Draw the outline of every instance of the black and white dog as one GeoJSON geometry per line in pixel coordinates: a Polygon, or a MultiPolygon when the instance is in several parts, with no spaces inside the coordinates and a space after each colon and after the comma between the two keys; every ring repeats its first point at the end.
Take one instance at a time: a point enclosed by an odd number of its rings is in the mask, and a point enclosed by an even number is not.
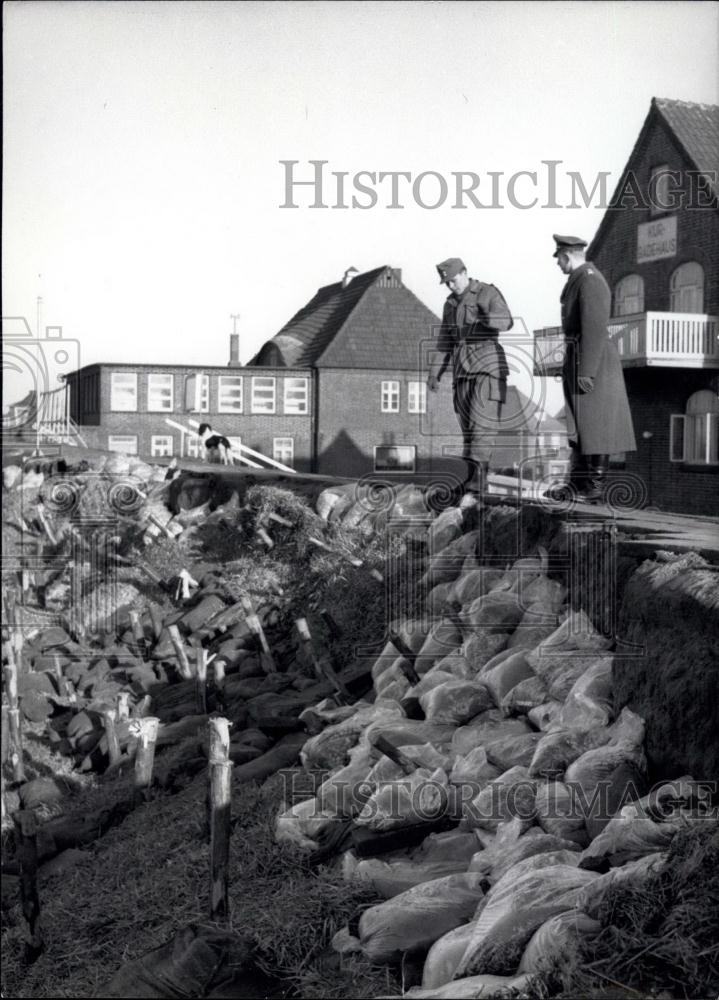
{"type": "Polygon", "coordinates": [[[198,435],[205,448],[205,460],[209,463],[228,465],[234,464],[232,449],[230,442],[225,436],[219,435],[214,433],[211,426],[207,423],[201,423],[198,429],[198,435]]]}

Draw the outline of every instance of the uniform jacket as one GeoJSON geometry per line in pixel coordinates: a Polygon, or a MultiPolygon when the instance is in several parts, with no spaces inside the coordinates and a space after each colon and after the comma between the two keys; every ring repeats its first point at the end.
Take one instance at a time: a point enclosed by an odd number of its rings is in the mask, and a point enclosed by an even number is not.
{"type": "Polygon", "coordinates": [[[496,378],[506,379],[509,372],[504,351],[498,340],[498,332],[512,329],[513,321],[508,306],[500,291],[493,285],[470,279],[469,285],[461,296],[450,294],[445,302],[441,326],[430,366],[429,374],[439,378],[452,362],[453,379],[483,373],[492,375],[496,378]]]}
{"type": "Polygon", "coordinates": [[[563,369],[563,382],[569,439],[578,441],[581,454],[613,454],[636,450],[634,431],[619,354],[608,332],[612,294],[603,276],[591,262],[586,262],[570,274],[561,296],[562,326],[565,336],[565,353],[563,369]],[[594,389],[586,394],[579,389],[578,378],[588,376],[594,378],[594,389]]]}

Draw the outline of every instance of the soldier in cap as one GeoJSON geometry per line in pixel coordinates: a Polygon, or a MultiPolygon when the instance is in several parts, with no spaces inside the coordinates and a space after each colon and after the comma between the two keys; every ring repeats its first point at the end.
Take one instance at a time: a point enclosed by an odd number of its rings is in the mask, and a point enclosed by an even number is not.
{"type": "Polygon", "coordinates": [[[464,485],[465,492],[478,496],[486,489],[486,478],[496,437],[500,427],[509,371],[504,351],[498,340],[498,332],[511,330],[513,321],[505,299],[496,287],[468,277],[465,265],[460,258],[450,258],[437,265],[441,284],[446,284],[451,292],[445,302],[441,326],[429,368],[428,390],[437,392],[441,375],[451,364],[453,381],[453,402],[463,436],[463,457],[467,466],[467,474],[464,485]]]}
{"type": "Polygon", "coordinates": [[[547,491],[548,498],[562,500],[573,495],[586,502],[597,503],[603,500],[609,455],[637,450],[634,431],[619,354],[608,332],[611,302],[611,292],[603,276],[594,264],[585,260],[586,241],[577,237],[554,234],[556,248],[553,256],[568,279],[561,296],[562,327],[565,337],[565,352],[562,375],[568,435],[571,449],[568,483],[547,491]]]}

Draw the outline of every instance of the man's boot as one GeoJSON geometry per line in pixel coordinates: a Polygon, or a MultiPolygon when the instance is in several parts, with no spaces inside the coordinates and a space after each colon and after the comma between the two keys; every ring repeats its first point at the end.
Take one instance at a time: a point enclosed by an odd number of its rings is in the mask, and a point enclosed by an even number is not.
{"type": "Polygon", "coordinates": [[[577,499],[583,502],[594,504],[602,503],[604,499],[604,493],[608,464],[608,455],[592,454],[587,457],[587,466],[582,487],[578,493],[577,499]]]}
{"type": "Polygon", "coordinates": [[[585,487],[586,463],[587,456],[582,455],[578,447],[572,444],[570,454],[570,463],[567,478],[565,482],[551,487],[542,494],[542,498],[565,503],[570,501],[585,487]]]}
{"type": "Polygon", "coordinates": [[[486,493],[488,486],[487,478],[489,467],[489,462],[480,462],[469,459],[465,459],[468,470],[468,474],[464,484],[464,494],[462,505],[475,504],[481,501],[482,494],[486,493]]]}

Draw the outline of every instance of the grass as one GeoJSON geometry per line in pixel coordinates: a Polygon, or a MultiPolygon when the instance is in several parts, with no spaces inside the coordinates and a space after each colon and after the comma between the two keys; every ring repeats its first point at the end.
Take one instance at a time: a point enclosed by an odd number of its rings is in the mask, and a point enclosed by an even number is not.
{"type": "Polygon", "coordinates": [[[602,930],[595,939],[584,943],[571,954],[565,955],[562,965],[547,969],[533,979],[530,995],[537,999],[609,996],[612,989],[622,996],[661,996],[686,1000],[706,1000],[719,994],[719,823],[708,819],[678,832],[673,841],[665,864],[640,887],[620,886],[608,892],[599,915],[602,930]]]}
{"type": "MultiPolygon", "coordinates": [[[[45,950],[34,964],[25,969],[21,961],[23,939],[17,906],[7,913],[2,935],[4,996],[20,997],[90,997],[123,964],[162,944],[186,924],[206,921],[209,906],[208,846],[203,837],[205,782],[204,775],[174,796],[157,795],[132,813],[86,852],[87,860],[51,876],[39,875],[45,950]]],[[[396,988],[390,973],[356,957],[340,962],[326,953],[333,934],[360,910],[376,901],[365,888],[348,885],[330,870],[311,871],[303,854],[273,841],[274,820],[282,804],[283,781],[278,775],[263,786],[240,786],[233,799],[234,824],[230,878],[233,927],[255,939],[258,965],[269,974],[287,981],[298,996],[346,996],[351,975],[353,997],[371,997],[396,988]]]]}

